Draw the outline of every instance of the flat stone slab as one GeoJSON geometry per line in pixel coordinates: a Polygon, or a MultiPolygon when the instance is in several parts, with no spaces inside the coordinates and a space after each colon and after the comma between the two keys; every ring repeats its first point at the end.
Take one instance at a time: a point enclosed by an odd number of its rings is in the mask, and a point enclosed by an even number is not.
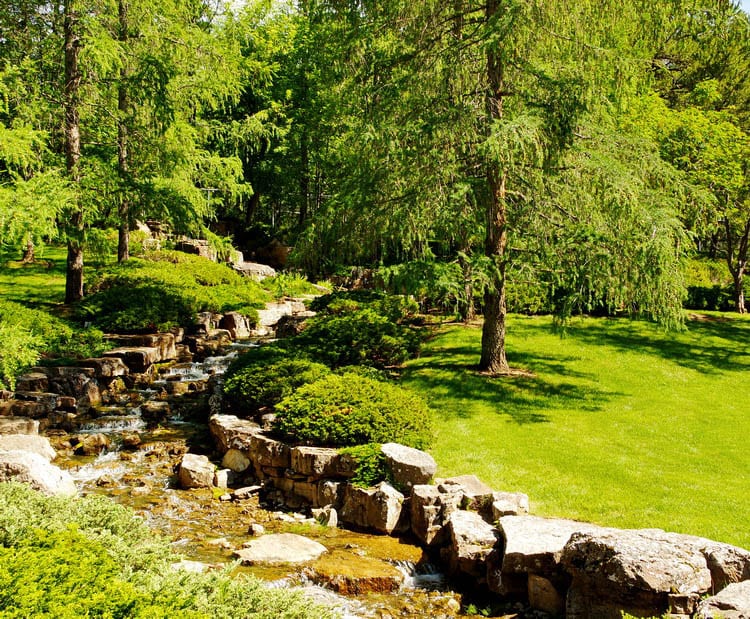
{"type": "Polygon", "coordinates": [[[159,349],[154,347],[121,347],[104,352],[103,357],[111,357],[120,358],[130,371],[136,373],[143,373],[147,371],[150,366],[161,360],[161,355],[159,349]]]}
{"type": "Polygon", "coordinates": [[[213,415],[209,421],[209,431],[214,438],[221,453],[225,453],[230,449],[235,449],[248,453],[251,449],[251,438],[262,431],[259,425],[249,420],[244,420],[232,415],[213,415]]]}
{"type": "Polygon", "coordinates": [[[6,417],[0,416],[0,435],[5,434],[38,434],[39,430],[39,422],[30,418],[10,416],[6,417]]]}
{"type": "Polygon", "coordinates": [[[50,463],[45,457],[33,452],[13,450],[14,451],[0,451],[0,482],[15,481],[28,484],[47,495],[75,495],[77,491],[74,481],[69,473],[50,463]]]}
{"type": "Polygon", "coordinates": [[[100,358],[90,358],[82,360],[77,363],[81,366],[94,369],[97,378],[110,378],[127,375],[130,371],[120,357],[102,357],[100,358]]]}
{"type": "Polygon", "coordinates": [[[0,434],[0,451],[25,451],[35,453],[43,457],[49,462],[55,459],[57,454],[47,438],[42,436],[30,434],[0,434]]]}
{"type": "Polygon", "coordinates": [[[381,446],[381,450],[385,458],[387,467],[391,474],[397,486],[404,487],[410,487],[429,483],[438,468],[434,459],[426,452],[396,443],[386,443],[381,446]]]}
{"type": "Polygon", "coordinates": [[[238,558],[243,565],[269,564],[273,565],[284,564],[298,564],[310,562],[317,559],[327,551],[326,547],[319,543],[299,535],[285,533],[281,534],[265,535],[247,543],[247,547],[234,552],[234,556],[238,558]]]}

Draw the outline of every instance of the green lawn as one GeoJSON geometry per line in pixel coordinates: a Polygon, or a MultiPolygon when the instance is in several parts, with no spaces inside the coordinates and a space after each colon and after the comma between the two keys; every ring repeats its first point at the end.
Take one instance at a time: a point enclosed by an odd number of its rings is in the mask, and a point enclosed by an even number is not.
{"type": "Polygon", "coordinates": [[[535,377],[490,379],[479,375],[470,367],[479,361],[480,328],[447,326],[426,346],[421,357],[409,363],[403,381],[423,394],[437,413],[437,435],[432,452],[439,464],[439,476],[474,473],[498,490],[527,492],[534,514],[567,517],[620,527],[653,527],[705,536],[750,548],[750,320],[716,315],[704,320],[691,320],[685,333],[665,333],[651,324],[629,320],[577,319],[562,338],[551,331],[552,318],[512,316],[509,325],[509,356],[512,366],[534,371],[535,377]]]}
{"type": "Polygon", "coordinates": [[[63,302],[65,293],[66,248],[51,246],[39,250],[36,261],[32,264],[25,265],[15,260],[8,260],[8,256],[0,256],[0,296],[5,299],[40,309],[48,309],[63,302]]]}

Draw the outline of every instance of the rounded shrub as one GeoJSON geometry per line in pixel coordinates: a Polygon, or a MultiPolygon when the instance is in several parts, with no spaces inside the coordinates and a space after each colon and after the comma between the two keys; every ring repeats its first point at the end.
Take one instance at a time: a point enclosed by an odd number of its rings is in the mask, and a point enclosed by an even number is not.
{"type": "Polygon", "coordinates": [[[275,431],[286,440],[297,443],[322,446],[352,446],[370,443],[395,442],[421,449],[427,448],[431,438],[431,414],[425,402],[419,397],[397,386],[355,374],[331,375],[301,387],[294,393],[280,402],[276,408],[275,431]]]}
{"type": "Polygon", "coordinates": [[[330,373],[330,369],[325,365],[302,358],[287,357],[267,364],[258,356],[255,363],[249,363],[240,369],[231,373],[224,381],[224,394],[227,401],[235,412],[251,414],[265,407],[273,407],[284,398],[292,394],[295,389],[319,379],[330,373]]]}

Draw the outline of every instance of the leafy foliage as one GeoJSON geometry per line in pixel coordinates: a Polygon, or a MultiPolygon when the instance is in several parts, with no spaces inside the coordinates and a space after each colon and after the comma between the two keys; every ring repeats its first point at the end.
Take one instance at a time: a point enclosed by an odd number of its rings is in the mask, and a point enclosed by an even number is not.
{"type": "Polygon", "coordinates": [[[61,617],[65,619],[84,616],[155,619],[179,616],[194,619],[246,617],[257,619],[308,619],[332,616],[329,610],[314,605],[297,593],[268,589],[259,581],[241,576],[233,578],[227,571],[202,575],[175,571],[169,565],[175,560],[167,540],[151,532],[145,523],[128,510],[103,497],[70,498],[44,496],[20,484],[0,484],[0,557],[5,568],[0,574],[0,603],[4,617],[61,617]]]}
{"type": "Polygon", "coordinates": [[[356,464],[355,474],[350,481],[356,486],[367,488],[373,486],[382,481],[387,480],[387,472],[385,456],[381,450],[381,444],[376,443],[347,447],[340,450],[341,453],[351,458],[356,464]]]}
{"type": "Polygon", "coordinates": [[[120,332],[165,329],[178,325],[190,324],[198,312],[207,311],[223,312],[238,311],[250,316],[270,298],[256,282],[242,277],[226,266],[199,257],[172,251],[162,251],[149,255],[147,259],[133,259],[125,263],[103,269],[93,279],[89,287],[90,294],[78,308],[79,316],[89,319],[105,330],[120,332]]]}
{"type": "Polygon", "coordinates": [[[422,399],[395,385],[352,374],[338,375],[332,374],[300,388],[276,407],[275,430],[288,441],[323,446],[350,446],[381,442],[396,442],[417,448],[426,448],[431,439],[431,413],[422,399]]]}
{"type": "Polygon", "coordinates": [[[94,356],[104,349],[104,345],[101,332],[95,329],[82,329],[73,327],[66,322],[40,310],[29,309],[17,303],[0,299],[0,383],[13,388],[16,376],[24,369],[34,364],[44,355],[47,359],[62,358],[78,358],[94,356]]]}
{"type": "Polygon", "coordinates": [[[272,407],[303,385],[313,382],[330,373],[327,366],[301,358],[285,358],[272,363],[267,363],[259,357],[254,357],[254,363],[249,363],[240,369],[228,372],[224,382],[224,394],[233,411],[242,414],[251,414],[265,407],[272,407]]]}

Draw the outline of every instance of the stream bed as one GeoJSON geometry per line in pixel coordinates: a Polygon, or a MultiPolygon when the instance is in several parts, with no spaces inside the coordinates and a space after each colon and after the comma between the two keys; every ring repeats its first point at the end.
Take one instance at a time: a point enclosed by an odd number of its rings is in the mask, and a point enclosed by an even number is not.
{"type": "MultiPolygon", "coordinates": [[[[122,404],[100,408],[94,418],[77,429],[77,435],[104,436],[110,445],[96,456],[61,455],[56,462],[71,472],[82,494],[101,493],[131,508],[156,530],[169,537],[176,552],[184,558],[184,569],[218,568],[234,564],[233,554],[259,530],[269,533],[295,533],[322,543],[329,551],[316,561],[300,566],[234,566],[235,571],[252,573],[274,587],[300,587],[315,600],[338,609],[343,617],[454,617],[462,612],[461,595],[451,589],[449,583],[417,545],[395,537],[368,534],[321,526],[307,514],[287,512],[261,502],[258,493],[241,500],[227,500],[224,489],[178,489],[176,471],[184,452],[211,453],[212,443],[206,424],[183,421],[179,413],[164,418],[158,424],[144,420],[142,410],[161,406],[168,392],[192,392],[215,388],[232,358],[238,353],[235,349],[225,356],[208,358],[205,362],[170,366],[145,390],[122,395],[122,404]],[[187,383],[188,388],[174,389],[174,382],[187,383]]],[[[208,397],[210,409],[217,410],[217,394],[208,397]]],[[[66,436],[50,436],[60,447],[66,436]]]]}

